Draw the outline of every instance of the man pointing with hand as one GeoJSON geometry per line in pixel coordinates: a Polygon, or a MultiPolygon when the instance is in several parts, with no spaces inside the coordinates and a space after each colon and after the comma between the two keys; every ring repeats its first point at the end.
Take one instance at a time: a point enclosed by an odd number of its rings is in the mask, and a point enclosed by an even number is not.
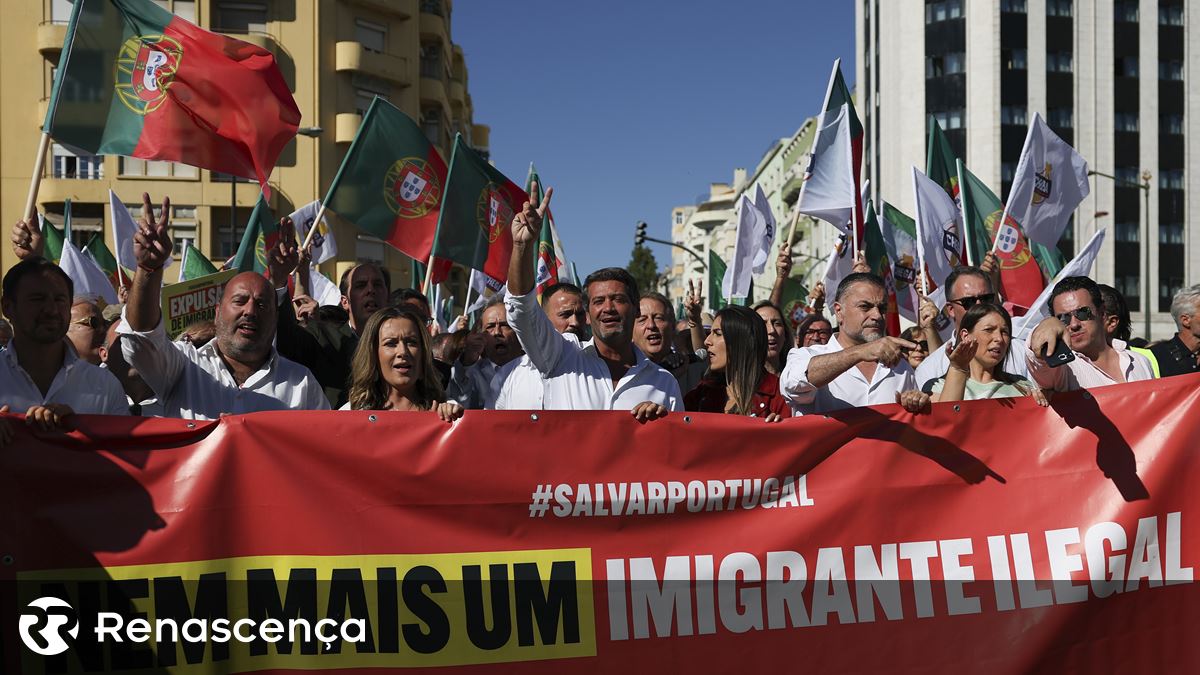
{"type": "Polygon", "coordinates": [[[929,404],[929,396],[917,391],[913,369],[903,357],[906,350],[917,348],[914,343],[899,338],[886,336],[887,299],[883,280],[871,273],[852,273],[844,278],[837,289],[833,305],[839,331],[829,343],[791,350],[781,378],[781,392],[796,412],[803,414],[821,413],[848,408],[898,402],[911,412],[917,412],[929,404]]]}

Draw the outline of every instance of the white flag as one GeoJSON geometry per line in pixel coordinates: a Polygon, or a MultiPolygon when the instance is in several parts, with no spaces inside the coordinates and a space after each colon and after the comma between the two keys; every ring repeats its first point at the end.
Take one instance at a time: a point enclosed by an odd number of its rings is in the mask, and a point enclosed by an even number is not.
{"type": "Polygon", "coordinates": [[[488,301],[499,293],[504,293],[504,283],[494,279],[480,271],[473,269],[470,278],[468,296],[472,290],[478,297],[464,310],[464,314],[469,315],[484,307],[488,301]]]}
{"type": "Polygon", "coordinates": [[[1034,113],[1015,174],[1008,204],[1008,215],[1021,225],[1029,240],[1051,247],[1056,246],[1072,213],[1089,193],[1087,161],[1051,130],[1038,113],[1034,113]]]}
{"type": "Polygon", "coordinates": [[[190,240],[185,238],[183,241],[181,256],[181,265],[178,277],[178,282],[182,282],[185,281],[185,273],[188,268],[188,252],[190,248],[189,246],[190,240]]]}
{"type": "Polygon", "coordinates": [[[823,280],[826,292],[828,312],[832,314],[832,304],[836,291],[842,280],[852,272],[854,264],[851,243],[847,234],[841,234],[833,249],[830,253],[829,259],[823,280]]]}
{"type": "Polygon", "coordinates": [[[737,227],[734,252],[722,281],[722,294],[725,299],[749,297],[752,282],[753,263],[766,226],[764,217],[749,197],[743,194],[738,203],[737,214],[737,227]]]}
{"type": "Polygon", "coordinates": [[[59,267],[72,279],[75,294],[102,298],[107,304],[116,304],[118,300],[116,292],[110,280],[94,259],[78,250],[69,239],[64,239],[59,267]]]}
{"type": "Polygon", "coordinates": [[[1024,316],[1014,318],[1013,338],[1023,337],[1039,323],[1050,315],[1048,303],[1055,285],[1064,278],[1074,276],[1089,276],[1094,263],[1098,255],[1105,236],[1105,228],[1100,228],[1072,260],[1065,265],[1050,283],[1046,285],[1044,289],[1024,316]]]}
{"type": "Polygon", "coordinates": [[[340,306],[342,296],[339,288],[329,279],[322,274],[315,265],[310,268],[309,282],[310,288],[308,289],[311,297],[317,302],[319,306],[340,306]]]}
{"type": "MultiPolygon", "coordinates": [[[[323,216],[312,239],[312,260],[314,264],[319,264],[336,257],[337,253],[336,239],[331,233],[326,221],[323,216]]],[[[309,230],[313,225],[320,208],[320,200],[316,200],[298,209],[289,216],[295,225],[298,242],[302,242],[306,239],[309,230]]]]}
{"type": "Polygon", "coordinates": [[[941,186],[930,179],[914,166],[912,172],[916,211],[917,249],[920,262],[925,266],[933,282],[940,287],[955,267],[965,263],[958,257],[962,247],[961,235],[958,227],[959,213],[958,207],[941,186]]]}
{"type": "Polygon", "coordinates": [[[761,186],[756,184],[756,191],[754,203],[764,220],[764,226],[760,236],[757,241],[758,245],[753,262],[753,270],[755,274],[762,274],[765,270],[777,230],[777,223],[767,198],[761,186]]]}
{"type": "Polygon", "coordinates": [[[854,216],[855,202],[860,196],[856,193],[853,167],[850,122],[848,105],[844,104],[822,114],[797,208],[798,212],[826,221],[842,232],[850,232],[850,222],[854,216]]]}
{"type": "MultiPolygon", "coordinates": [[[[114,251],[118,264],[128,270],[136,270],[137,262],[133,252],[133,239],[138,226],[125,205],[110,188],[109,192],[110,204],[110,213],[113,224],[114,251]]],[[[167,259],[163,269],[170,267],[173,263],[173,256],[167,259]]]]}

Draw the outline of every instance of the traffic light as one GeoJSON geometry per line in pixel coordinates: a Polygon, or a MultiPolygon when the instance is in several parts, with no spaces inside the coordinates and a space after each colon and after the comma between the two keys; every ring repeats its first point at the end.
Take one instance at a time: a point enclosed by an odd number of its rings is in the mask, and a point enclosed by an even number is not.
{"type": "Polygon", "coordinates": [[[642,246],[645,242],[647,234],[646,236],[647,223],[643,222],[639,222],[636,227],[635,242],[635,246],[642,246]]]}

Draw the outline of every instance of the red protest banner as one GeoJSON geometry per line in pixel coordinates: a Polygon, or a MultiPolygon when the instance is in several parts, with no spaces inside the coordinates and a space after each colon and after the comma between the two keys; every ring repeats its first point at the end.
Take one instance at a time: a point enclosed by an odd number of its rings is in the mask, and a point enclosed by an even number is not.
{"type": "Polygon", "coordinates": [[[6,672],[92,672],[163,668],[182,673],[430,667],[475,671],[477,663],[534,673],[628,670],[751,672],[796,665],[818,672],[1043,671],[1195,671],[1200,665],[1200,606],[1192,583],[1200,552],[1194,454],[1200,433],[1200,377],[1192,375],[1057,396],[1049,410],[1011,399],[940,405],[917,417],[890,406],[767,424],[754,418],[676,414],[644,426],[619,413],[469,413],[451,426],[428,414],[369,412],[265,413],[206,422],[89,417],[69,436],[29,433],[21,423],[14,446],[0,452],[0,614],[6,672]],[[59,655],[41,656],[57,641],[59,624],[78,629],[59,655]],[[53,613],[57,597],[75,613],[56,625],[53,613]]]}

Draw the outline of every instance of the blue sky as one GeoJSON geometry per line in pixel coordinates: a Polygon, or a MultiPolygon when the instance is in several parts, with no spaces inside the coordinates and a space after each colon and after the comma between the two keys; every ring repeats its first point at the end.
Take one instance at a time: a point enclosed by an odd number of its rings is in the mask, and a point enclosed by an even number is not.
{"type": "MultiPolygon", "coordinates": [[[[669,215],[674,206],[692,203],[714,182],[729,182],[735,167],[753,169],[772,140],[789,135],[820,108],[832,59],[842,57],[844,76],[854,85],[853,1],[778,0],[738,3],[709,0],[586,3],[560,0],[459,0],[454,4],[452,38],[465,49],[475,122],[491,125],[490,149],[496,166],[521,185],[532,160],[545,182],[556,190],[552,206],[567,255],[584,275],[601,266],[628,264],[637,220],[646,220],[651,236],[670,239],[669,215]]],[[[651,245],[660,267],[671,258],[668,246],[651,245]]]]}

